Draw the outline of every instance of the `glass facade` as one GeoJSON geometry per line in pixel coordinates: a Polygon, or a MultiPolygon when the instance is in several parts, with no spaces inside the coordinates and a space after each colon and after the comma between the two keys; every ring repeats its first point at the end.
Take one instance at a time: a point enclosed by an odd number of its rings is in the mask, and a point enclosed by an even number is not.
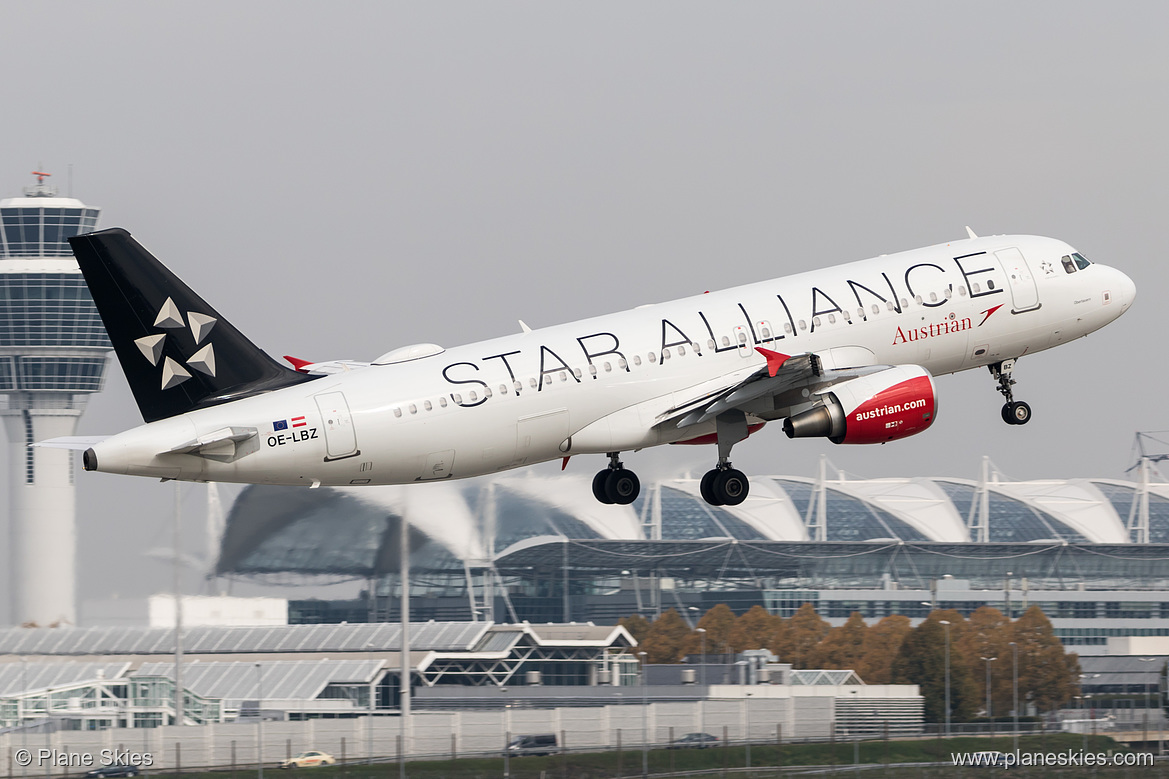
{"type": "MultiPolygon", "coordinates": [[[[1059,540],[1078,543],[1089,543],[1088,539],[1054,517],[1023,502],[991,490],[989,496],[988,538],[991,543],[1023,543],[1041,540],[1059,540]]],[[[973,486],[957,482],[935,480],[936,484],[944,491],[964,518],[977,500],[977,490],[973,486]]]]}
{"type": "MultiPolygon", "coordinates": [[[[862,541],[881,538],[894,538],[906,541],[927,541],[927,537],[912,526],[877,507],[829,487],[826,491],[827,509],[827,541],[862,541]]],[[[806,517],[814,486],[807,483],[790,480],[776,479],[776,483],[782,487],[802,516],[806,517]]]]}
{"type": "MultiPolygon", "coordinates": [[[[763,540],[765,536],[724,509],[712,506],[684,491],[663,486],[661,492],[662,540],[695,540],[705,538],[734,538],[740,540],[763,540]]],[[[642,514],[648,490],[643,492],[632,506],[638,515],[642,514]]]]}
{"type": "Polygon", "coordinates": [[[36,273],[0,274],[0,346],[23,347],[50,346],[112,348],[101,320],[81,273],[55,274],[36,273]]]}
{"type": "Polygon", "coordinates": [[[25,391],[49,391],[100,392],[106,360],[104,356],[90,358],[80,357],[17,357],[17,389],[25,391]]]}
{"type": "Polygon", "coordinates": [[[98,209],[82,208],[5,207],[0,210],[0,258],[29,257],[72,257],[72,252],[67,241],[69,237],[95,230],[99,213],[98,209]]]}
{"type": "MultiPolygon", "coordinates": [[[[1135,526],[1135,505],[1139,495],[1137,489],[1104,482],[1092,482],[1109,500],[1122,521],[1129,524],[1130,516],[1134,518],[1130,532],[1130,541],[1137,542],[1137,532],[1135,526]]],[[[1169,543],[1169,501],[1157,494],[1149,492],[1149,542],[1154,543],[1169,543]]]]}

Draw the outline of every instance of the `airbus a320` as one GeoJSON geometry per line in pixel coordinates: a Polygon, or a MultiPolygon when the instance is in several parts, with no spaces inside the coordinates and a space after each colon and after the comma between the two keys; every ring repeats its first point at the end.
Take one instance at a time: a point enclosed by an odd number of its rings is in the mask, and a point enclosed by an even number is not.
{"type": "Polygon", "coordinates": [[[609,459],[593,481],[593,493],[602,503],[629,504],[639,495],[639,479],[621,460],[622,454],[661,444],[708,444],[718,451],[700,486],[706,502],[736,506],[749,495],[748,478],[731,464],[732,447],[770,422],[779,422],[790,438],[824,437],[838,444],[879,444],[924,432],[937,418],[935,375],[986,368],[1003,399],[1002,420],[1016,426],[1031,420],[1031,406],[1015,398],[1013,370],[1019,358],[1073,341],[1113,322],[1131,306],[1136,285],[1118,269],[1092,263],[1060,239],[1018,235],[970,238],[541,329],[447,349],[431,343],[404,346],[367,363],[343,360],[281,364],[257,347],[122,229],[109,229],[69,239],[146,424],[103,439],[56,439],[44,445],[83,449],[85,470],[180,480],[315,486],[401,484],[477,476],[550,460],[594,453],[609,459]]]}

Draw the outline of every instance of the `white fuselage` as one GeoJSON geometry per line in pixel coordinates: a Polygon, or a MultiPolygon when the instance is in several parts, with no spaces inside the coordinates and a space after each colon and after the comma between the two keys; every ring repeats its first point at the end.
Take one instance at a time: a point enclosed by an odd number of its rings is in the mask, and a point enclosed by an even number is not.
{"type": "MultiPolygon", "coordinates": [[[[1056,346],[1093,332],[1120,316],[1132,302],[1136,287],[1121,271],[1097,264],[1068,273],[1060,260],[1074,250],[1062,241],[1032,236],[1000,236],[963,240],[715,292],[467,345],[404,362],[366,367],[144,425],[96,444],[97,470],[187,480],[300,485],[387,484],[474,476],[570,455],[625,451],[712,434],[714,422],[682,429],[660,421],[665,413],[709,393],[732,386],[765,365],[756,345],[787,354],[816,353],[828,369],[873,365],[920,365],[935,376],[999,362],[1056,346]],[[258,433],[230,458],[166,452],[229,427],[258,433]]],[[[794,406],[753,421],[786,417],[794,406]]]]}

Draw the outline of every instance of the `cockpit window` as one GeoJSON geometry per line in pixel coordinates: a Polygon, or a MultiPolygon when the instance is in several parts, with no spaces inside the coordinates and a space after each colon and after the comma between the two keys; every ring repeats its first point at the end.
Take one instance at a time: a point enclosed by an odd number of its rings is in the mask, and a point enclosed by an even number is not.
{"type": "Polygon", "coordinates": [[[1078,253],[1073,253],[1072,256],[1074,258],[1076,265],[1081,269],[1085,269],[1092,263],[1082,255],[1078,253]]]}
{"type": "Polygon", "coordinates": [[[1070,255],[1066,255],[1061,258],[1061,260],[1063,267],[1066,273],[1070,274],[1076,272],[1076,265],[1070,255]]]}

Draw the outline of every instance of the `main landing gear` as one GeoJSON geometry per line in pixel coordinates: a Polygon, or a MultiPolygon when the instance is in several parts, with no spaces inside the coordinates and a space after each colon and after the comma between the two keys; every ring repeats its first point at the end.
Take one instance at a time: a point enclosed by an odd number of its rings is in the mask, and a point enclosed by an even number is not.
{"type": "Polygon", "coordinates": [[[602,503],[608,504],[627,505],[635,501],[640,491],[640,481],[634,472],[625,468],[619,459],[620,452],[609,452],[610,462],[608,468],[597,473],[592,484],[593,493],[596,499],[602,503]]]}
{"type": "MultiPolygon", "coordinates": [[[[732,409],[716,416],[718,451],[718,465],[704,475],[700,483],[700,492],[705,502],[717,506],[724,505],[733,506],[741,504],[749,495],[749,482],[747,476],[730,465],[729,456],[734,444],[745,439],[749,433],[746,418],[742,411],[732,409]]],[[[619,452],[609,452],[610,465],[595,475],[592,484],[593,495],[600,502],[606,504],[628,505],[635,501],[640,491],[640,483],[637,475],[623,466],[619,452]]]]}
{"type": "Polygon", "coordinates": [[[718,466],[704,474],[700,483],[700,491],[703,498],[707,503],[715,506],[726,505],[734,506],[743,502],[749,494],[749,482],[745,474],[731,466],[730,461],[720,462],[718,466]]]}
{"type": "Polygon", "coordinates": [[[717,442],[718,446],[718,463],[715,468],[705,474],[700,483],[700,491],[703,498],[707,503],[716,506],[725,505],[732,506],[741,504],[749,495],[749,482],[745,474],[731,466],[729,459],[730,452],[734,444],[745,439],[748,434],[747,419],[741,410],[733,409],[725,412],[716,417],[717,442]]]}
{"type": "Polygon", "coordinates": [[[997,390],[1004,396],[1006,402],[1002,408],[1001,415],[1004,422],[1013,425],[1023,425],[1030,421],[1032,414],[1030,406],[1026,402],[1013,400],[1012,386],[1016,383],[1012,378],[1012,373],[1015,362],[1014,358],[990,365],[988,367],[992,375],[998,382],[997,390]]]}

